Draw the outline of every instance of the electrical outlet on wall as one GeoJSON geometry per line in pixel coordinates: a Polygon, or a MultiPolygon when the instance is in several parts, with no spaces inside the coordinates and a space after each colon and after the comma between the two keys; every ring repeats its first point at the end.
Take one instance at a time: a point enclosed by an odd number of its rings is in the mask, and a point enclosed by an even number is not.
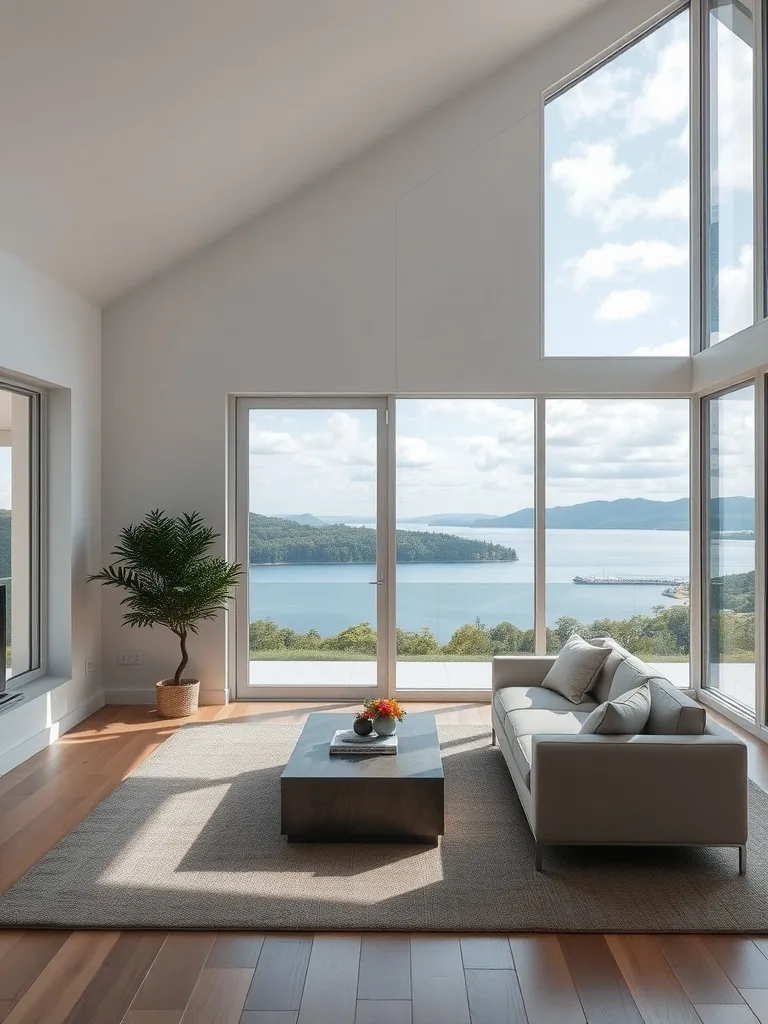
{"type": "Polygon", "coordinates": [[[118,653],[118,664],[122,666],[133,666],[140,665],[142,661],[142,657],[141,652],[135,651],[122,651],[118,653]]]}
{"type": "Polygon", "coordinates": [[[85,675],[91,674],[93,670],[93,664],[91,658],[85,658],[85,665],[84,669],[85,675]]]}

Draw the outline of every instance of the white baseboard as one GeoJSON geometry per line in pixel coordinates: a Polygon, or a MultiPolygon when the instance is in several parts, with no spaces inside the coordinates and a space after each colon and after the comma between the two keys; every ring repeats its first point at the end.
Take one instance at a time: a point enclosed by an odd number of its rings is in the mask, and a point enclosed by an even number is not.
{"type": "MultiPolygon", "coordinates": [[[[61,719],[42,729],[0,754],[0,777],[48,746],[104,705],[105,701],[104,693],[99,690],[70,711],[61,719]]],[[[22,709],[25,704],[18,704],[18,710],[22,709]]]]}
{"type": "MultiPolygon", "coordinates": [[[[109,688],[105,690],[105,703],[109,704],[142,705],[154,706],[156,699],[156,687],[134,687],[132,688],[109,688]]],[[[229,690],[213,689],[204,689],[200,691],[199,702],[200,706],[212,705],[216,706],[228,704],[230,698],[229,690]]]]}

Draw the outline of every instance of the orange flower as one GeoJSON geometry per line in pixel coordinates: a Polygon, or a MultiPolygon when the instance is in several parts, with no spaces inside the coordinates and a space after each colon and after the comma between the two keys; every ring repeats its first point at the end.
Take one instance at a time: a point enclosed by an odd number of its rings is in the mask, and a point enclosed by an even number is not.
{"type": "Polygon", "coordinates": [[[393,699],[385,698],[372,698],[365,701],[364,705],[367,712],[370,712],[372,717],[394,718],[401,722],[407,713],[399,702],[393,699]]]}

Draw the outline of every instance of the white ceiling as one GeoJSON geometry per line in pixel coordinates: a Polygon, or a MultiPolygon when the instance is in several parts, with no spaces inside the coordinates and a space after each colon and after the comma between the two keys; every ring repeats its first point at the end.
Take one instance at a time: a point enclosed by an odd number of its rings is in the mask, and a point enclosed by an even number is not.
{"type": "Polygon", "coordinates": [[[127,0],[0,0],[0,245],[100,305],[270,205],[597,4],[596,0],[127,0]]]}

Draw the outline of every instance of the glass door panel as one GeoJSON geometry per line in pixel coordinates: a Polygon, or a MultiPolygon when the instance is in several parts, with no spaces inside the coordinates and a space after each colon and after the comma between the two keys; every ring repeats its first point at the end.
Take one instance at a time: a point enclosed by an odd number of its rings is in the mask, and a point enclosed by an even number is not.
{"type": "Polygon", "coordinates": [[[534,576],[533,551],[534,455],[534,401],[530,399],[397,399],[396,512],[397,587],[396,692],[490,690],[493,655],[534,653],[534,576]]]}
{"type": "Polygon", "coordinates": [[[362,403],[307,400],[306,404],[283,405],[250,401],[240,415],[240,470],[247,478],[247,494],[241,491],[240,506],[247,502],[247,526],[240,521],[241,537],[245,532],[248,569],[247,604],[247,672],[242,672],[238,696],[349,696],[350,689],[361,696],[378,693],[385,677],[379,654],[385,650],[383,626],[386,613],[383,530],[379,528],[382,505],[381,453],[386,443],[383,400],[362,403]]]}
{"type": "Polygon", "coordinates": [[[707,534],[706,622],[707,638],[706,686],[751,712],[755,710],[755,499],[754,384],[708,398],[705,404],[707,463],[705,522],[707,534]]]}

